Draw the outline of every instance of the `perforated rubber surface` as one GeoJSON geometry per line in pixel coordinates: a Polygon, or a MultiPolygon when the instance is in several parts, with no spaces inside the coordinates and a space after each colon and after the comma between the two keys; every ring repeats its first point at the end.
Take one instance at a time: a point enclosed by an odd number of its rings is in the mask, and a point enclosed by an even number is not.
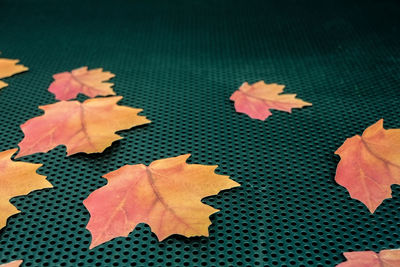
{"type": "Polygon", "coordinates": [[[400,248],[400,186],[393,186],[393,199],[385,200],[372,216],[363,204],[350,198],[347,190],[334,182],[335,169],[339,159],[334,152],[344,141],[384,117],[386,128],[400,128],[399,106],[400,102],[400,4],[397,0],[255,1],[145,0],[139,1],[30,1],[0,0],[0,49],[6,58],[19,58],[31,71],[5,80],[10,85],[0,92],[0,150],[15,148],[23,136],[19,126],[30,118],[41,114],[38,106],[55,102],[53,95],[46,91],[52,80],[52,74],[87,65],[91,68],[102,67],[116,74],[114,90],[125,98],[119,103],[144,109],[143,114],[153,121],[150,125],[120,132],[124,139],[115,143],[102,154],[65,156],[65,148],[60,146],[48,153],[24,157],[23,161],[45,164],[39,170],[56,187],[13,198],[11,202],[22,212],[10,218],[7,226],[0,231],[0,263],[22,258],[25,266],[237,266],[331,266],[344,261],[342,251],[400,248]],[[127,238],[117,238],[88,251],[91,235],[85,228],[90,216],[81,202],[93,191],[107,183],[101,176],[126,164],[149,163],[157,159],[180,155],[191,152],[190,163],[219,164],[218,173],[230,176],[243,186],[205,199],[205,203],[222,210],[211,217],[210,237],[185,238],[181,236],[173,236],[160,243],[147,225],[139,224],[127,238]],[[258,80],[286,84],[285,92],[294,93],[314,106],[295,110],[292,114],[276,111],[265,122],[250,119],[247,115],[236,113],[228,97],[245,81],[254,82],[258,80]]]}

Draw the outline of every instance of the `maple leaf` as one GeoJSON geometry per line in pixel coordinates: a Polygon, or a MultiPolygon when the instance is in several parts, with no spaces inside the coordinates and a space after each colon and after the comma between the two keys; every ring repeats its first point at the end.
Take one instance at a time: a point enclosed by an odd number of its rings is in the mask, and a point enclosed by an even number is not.
{"type": "Polygon", "coordinates": [[[53,75],[54,81],[50,86],[48,90],[54,94],[55,94],[57,100],[68,100],[76,98],[79,93],[83,94],[90,97],[100,96],[115,95],[115,93],[112,88],[113,83],[104,82],[116,76],[110,72],[103,72],[103,68],[88,70],[88,67],[82,67],[69,72],[65,72],[53,75]]]}
{"type": "Polygon", "coordinates": [[[24,261],[20,260],[16,260],[8,263],[2,264],[1,263],[0,267],[19,267],[22,263],[24,261]]]}
{"type": "Polygon", "coordinates": [[[229,100],[235,101],[235,108],[237,112],[244,113],[254,119],[264,120],[271,115],[270,109],[274,109],[291,113],[291,108],[301,108],[305,106],[311,106],[312,104],[296,98],[296,94],[289,94],[279,95],[282,93],[285,86],[274,83],[272,84],[266,84],[263,80],[250,85],[246,82],[242,84],[238,90],[233,93],[229,100]]]}
{"type": "Polygon", "coordinates": [[[35,164],[23,162],[16,162],[11,160],[11,157],[18,149],[11,149],[6,151],[0,152],[0,229],[6,226],[7,218],[20,212],[8,201],[13,197],[30,193],[31,191],[46,188],[50,188],[53,186],[46,180],[46,176],[43,176],[36,173],[36,170],[42,166],[42,164],[35,164]]]}
{"type": "Polygon", "coordinates": [[[371,126],[367,128],[361,136],[357,135],[347,139],[344,143],[335,153],[339,155],[341,159],[338,165],[335,179],[337,183],[345,187],[349,192],[351,197],[360,201],[366,205],[372,214],[385,198],[391,198],[391,184],[400,184],[400,129],[395,129],[385,130],[383,127],[383,118],[371,126]]]}
{"type": "Polygon", "coordinates": [[[382,250],[378,254],[372,251],[345,252],[343,254],[348,261],[336,265],[336,267],[396,267],[400,266],[400,250],[382,250]]]}
{"type": "Polygon", "coordinates": [[[140,223],[147,223],[160,241],[173,234],[179,234],[187,237],[196,236],[208,236],[208,227],[211,223],[209,216],[218,210],[202,203],[200,199],[217,194],[222,190],[240,186],[227,176],[219,175],[213,173],[217,166],[208,166],[196,164],[185,164],[190,154],[176,157],[158,160],[151,163],[148,167],[142,164],[134,165],[126,165],[117,170],[103,176],[108,180],[108,184],[90,194],[83,202],[91,215],[87,228],[92,234],[91,248],[108,241],[119,236],[126,236],[140,223]]]}
{"type": "MultiPolygon", "coordinates": [[[[0,58],[0,79],[12,76],[12,75],[23,72],[28,70],[28,68],[22,65],[18,64],[19,60],[10,59],[0,58]]],[[[0,89],[6,87],[8,84],[2,81],[0,81],[0,89]]]]}
{"type": "Polygon", "coordinates": [[[0,89],[4,88],[4,87],[8,86],[8,84],[0,80],[0,89]]]}
{"type": "Polygon", "coordinates": [[[65,145],[67,149],[67,155],[70,155],[81,152],[89,153],[102,152],[116,140],[122,139],[122,137],[114,133],[117,131],[129,129],[135,126],[146,124],[151,122],[146,117],[137,115],[143,110],[115,104],[123,98],[122,96],[113,97],[89,99],[82,103],[75,101],[63,101],[52,104],[38,107],[45,111],[44,115],[30,119],[20,126],[25,135],[24,139],[19,143],[20,150],[16,158],[40,152],[47,152],[55,147],[59,145],[65,145]]]}

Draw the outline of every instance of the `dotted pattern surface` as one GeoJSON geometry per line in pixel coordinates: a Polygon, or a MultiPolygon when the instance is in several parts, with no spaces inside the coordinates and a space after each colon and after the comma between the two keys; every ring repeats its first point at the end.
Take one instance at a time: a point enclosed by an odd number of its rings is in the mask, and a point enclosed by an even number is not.
{"type": "Polygon", "coordinates": [[[384,117],[386,128],[400,128],[399,106],[400,102],[400,3],[396,0],[332,0],[320,1],[272,0],[266,1],[244,0],[177,0],[87,1],[1,0],[0,5],[0,49],[6,58],[18,58],[30,68],[29,72],[6,79],[9,86],[0,91],[0,150],[15,148],[23,136],[19,126],[30,118],[42,114],[37,106],[56,102],[53,95],[47,91],[53,74],[82,66],[99,67],[116,73],[114,90],[125,98],[119,104],[145,109],[142,113],[154,122],[150,125],[120,132],[124,139],[116,142],[102,154],[65,156],[65,147],[60,146],[48,153],[23,157],[23,161],[45,164],[38,170],[56,187],[13,198],[11,202],[22,212],[10,218],[7,226],[0,231],[0,264],[22,258],[25,266],[333,266],[345,260],[341,252],[357,250],[375,250],[400,248],[400,186],[393,186],[393,199],[386,200],[372,216],[363,204],[350,198],[347,190],[334,182],[335,169],[339,159],[334,152],[344,141],[384,117]],[[93,191],[107,183],[101,176],[126,164],[150,163],[157,159],[185,154],[192,153],[189,163],[218,164],[217,173],[229,176],[243,186],[203,199],[205,203],[222,211],[211,216],[210,237],[185,238],[181,236],[173,236],[159,243],[147,225],[139,224],[127,238],[117,238],[89,251],[90,234],[85,228],[90,215],[81,202],[93,191]],[[253,82],[258,80],[286,84],[285,92],[298,94],[299,98],[314,103],[312,107],[294,110],[292,114],[276,111],[265,122],[251,119],[245,114],[236,113],[229,97],[244,81],[253,82]]]}

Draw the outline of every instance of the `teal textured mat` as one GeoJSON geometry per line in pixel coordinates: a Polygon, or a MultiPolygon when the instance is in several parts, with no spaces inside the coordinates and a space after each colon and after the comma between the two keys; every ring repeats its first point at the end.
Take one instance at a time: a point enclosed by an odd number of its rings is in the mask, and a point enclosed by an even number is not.
{"type": "Polygon", "coordinates": [[[120,132],[124,139],[116,142],[102,154],[65,156],[65,148],[60,146],[46,154],[37,154],[21,159],[25,161],[45,164],[39,171],[56,187],[13,198],[11,202],[22,212],[10,218],[7,226],[0,231],[0,263],[22,258],[25,266],[240,266],[332,266],[345,260],[341,252],[357,250],[380,250],[400,247],[400,186],[393,186],[393,199],[385,200],[372,216],[363,204],[350,198],[347,190],[334,182],[335,169],[339,159],[333,152],[349,137],[359,133],[383,117],[386,128],[400,128],[400,3],[395,0],[323,1],[269,0],[264,1],[170,0],[56,1],[0,0],[0,49],[3,57],[20,59],[31,71],[4,80],[10,85],[0,91],[0,151],[16,147],[23,136],[19,126],[30,118],[42,114],[37,106],[56,102],[54,96],[47,91],[53,74],[83,66],[100,67],[115,73],[114,90],[125,98],[119,104],[145,109],[141,114],[153,121],[150,125],[120,132]],[[211,216],[210,237],[187,238],[175,235],[160,243],[147,225],[139,224],[127,238],[118,238],[89,250],[90,234],[85,228],[90,215],[81,202],[93,191],[107,183],[101,176],[126,164],[149,163],[157,159],[185,154],[192,153],[189,163],[218,164],[217,173],[229,176],[243,186],[204,199],[206,203],[222,211],[211,216]],[[245,114],[236,113],[229,97],[244,81],[254,82],[258,80],[286,84],[285,92],[298,94],[299,98],[314,103],[312,107],[294,110],[292,114],[276,111],[265,122],[251,119],[245,114]]]}

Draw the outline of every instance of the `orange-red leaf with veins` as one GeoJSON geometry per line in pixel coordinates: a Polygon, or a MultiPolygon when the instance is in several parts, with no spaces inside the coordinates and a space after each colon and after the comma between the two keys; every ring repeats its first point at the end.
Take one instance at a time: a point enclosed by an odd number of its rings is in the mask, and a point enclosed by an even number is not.
{"type": "Polygon", "coordinates": [[[2,264],[1,263],[0,267],[19,267],[22,263],[24,261],[20,260],[16,260],[8,263],[2,264]]]}
{"type": "Polygon", "coordinates": [[[55,94],[57,100],[68,100],[76,98],[79,93],[83,94],[90,97],[100,96],[115,95],[115,93],[112,88],[113,84],[114,83],[104,82],[116,76],[110,72],[104,72],[102,68],[94,69],[90,70],[86,67],[82,67],[69,72],[65,72],[53,75],[54,81],[50,86],[48,90],[54,94],[55,94]]]}
{"type": "Polygon", "coordinates": [[[46,179],[46,176],[43,176],[36,173],[36,170],[42,166],[42,164],[35,164],[24,162],[11,161],[12,156],[18,149],[11,149],[6,151],[0,152],[0,229],[6,226],[6,222],[9,217],[20,212],[10,203],[10,199],[16,196],[25,195],[35,190],[53,187],[46,179]]]}
{"type": "Polygon", "coordinates": [[[395,129],[385,130],[383,127],[383,118],[378,122],[367,128],[361,136],[357,135],[347,139],[344,143],[335,153],[339,155],[341,159],[337,167],[336,175],[335,179],[337,183],[345,187],[349,192],[351,197],[360,201],[366,205],[372,214],[384,199],[391,198],[391,184],[400,184],[400,129],[395,129]]]}
{"type": "Polygon", "coordinates": [[[117,102],[123,98],[119,96],[117,97],[97,98],[89,99],[82,103],[75,101],[63,101],[48,105],[39,107],[41,109],[45,111],[44,115],[30,119],[20,126],[25,135],[24,139],[19,143],[20,151],[16,157],[20,157],[40,152],[47,152],[55,147],[59,145],[65,145],[67,149],[67,155],[71,155],[79,152],[92,153],[101,152],[115,141],[123,138],[114,132],[129,129],[135,126],[146,124],[150,122],[146,117],[137,114],[143,110],[124,106],[117,105],[117,102]]]}
{"type": "Polygon", "coordinates": [[[274,109],[291,113],[292,108],[301,108],[305,106],[311,106],[312,104],[296,98],[296,94],[281,94],[285,86],[277,84],[266,84],[263,80],[250,85],[246,82],[242,84],[240,88],[232,94],[230,100],[234,101],[235,108],[237,112],[244,113],[254,119],[264,120],[271,115],[270,109],[274,109]]]}
{"type": "Polygon", "coordinates": [[[240,186],[235,182],[230,180],[228,176],[218,175],[213,172],[217,166],[209,166],[194,164],[187,164],[186,160],[191,155],[184,155],[176,157],[158,160],[151,163],[148,167],[142,164],[134,165],[126,165],[117,170],[103,176],[108,180],[108,184],[90,194],[83,202],[91,215],[87,228],[93,234],[90,249],[119,236],[126,236],[140,223],[147,223],[160,241],[173,234],[179,234],[187,237],[196,236],[208,236],[208,228],[211,223],[209,216],[218,211],[200,201],[205,197],[217,194],[222,190],[240,186]]]}
{"type": "MultiPolygon", "coordinates": [[[[28,68],[20,64],[18,64],[19,60],[10,59],[0,58],[0,79],[9,77],[14,75],[15,74],[23,72],[28,70],[28,68]]],[[[0,81],[0,89],[6,87],[8,84],[2,81],[0,81]]]]}
{"type": "Polygon", "coordinates": [[[378,254],[372,251],[348,252],[342,253],[348,261],[336,265],[336,267],[400,267],[400,250],[382,250],[378,254]]]}

